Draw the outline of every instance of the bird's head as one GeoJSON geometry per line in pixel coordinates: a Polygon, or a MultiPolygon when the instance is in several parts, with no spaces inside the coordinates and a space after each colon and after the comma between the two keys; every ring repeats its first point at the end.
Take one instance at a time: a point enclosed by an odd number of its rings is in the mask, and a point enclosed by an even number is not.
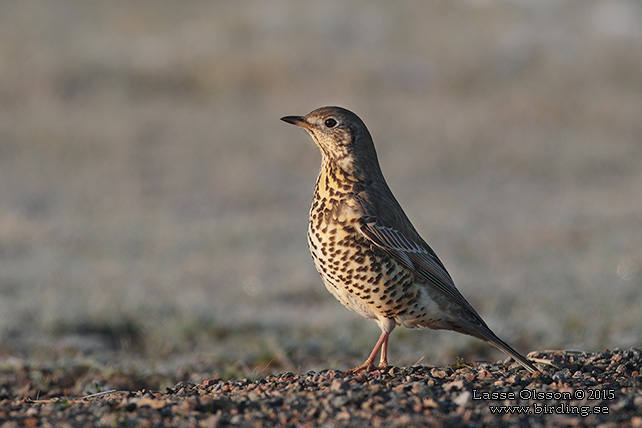
{"type": "Polygon", "coordinates": [[[287,116],[280,119],[286,122],[293,124],[306,130],[320,150],[325,162],[333,163],[350,173],[358,173],[363,168],[371,167],[373,161],[378,170],[378,163],[372,139],[366,126],[358,116],[350,111],[340,107],[321,107],[303,116],[287,116]]]}

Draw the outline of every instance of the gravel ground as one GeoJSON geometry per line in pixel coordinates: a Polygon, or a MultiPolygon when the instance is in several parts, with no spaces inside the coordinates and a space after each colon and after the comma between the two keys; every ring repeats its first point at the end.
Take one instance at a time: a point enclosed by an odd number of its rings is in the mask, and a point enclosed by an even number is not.
{"type": "Polygon", "coordinates": [[[37,426],[175,426],[215,427],[220,426],[363,426],[379,427],[400,426],[565,426],[642,427],[642,380],[640,373],[642,349],[632,348],[596,353],[573,351],[548,351],[531,353],[529,357],[538,363],[543,372],[529,375],[517,365],[493,364],[470,365],[462,363],[449,367],[416,366],[404,368],[393,367],[356,375],[330,370],[300,374],[286,372],[252,380],[247,379],[233,380],[209,379],[201,383],[181,382],[163,391],[145,388],[136,390],[136,385],[158,384],[160,379],[119,372],[108,374],[99,383],[85,371],[72,369],[63,373],[27,366],[2,374],[0,390],[0,427],[37,426]],[[83,396],[74,394],[86,389],[89,381],[118,388],[83,396]]]}

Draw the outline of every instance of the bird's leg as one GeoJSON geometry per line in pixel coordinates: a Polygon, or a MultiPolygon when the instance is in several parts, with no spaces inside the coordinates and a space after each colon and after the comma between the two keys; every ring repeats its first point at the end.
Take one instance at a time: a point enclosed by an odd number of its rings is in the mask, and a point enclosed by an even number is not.
{"type": "Polygon", "coordinates": [[[385,333],[385,337],[382,344],[381,349],[381,357],[379,365],[380,368],[383,368],[388,367],[387,355],[388,341],[389,337],[389,333],[385,333]]]}
{"type": "Polygon", "coordinates": [[[364,370],[368,371],[373,369],[374,367],[373,363],[380,349],[382,350],[382,359],[380,365],[385,362],[385,366],[387,366],[387,345],[389,334],[388,332],[383,331],[377,342],[374,348],[369,356],[365,362],[359,366],[353,369],[346,371],[347,374],[356,374],[364,370]]]}

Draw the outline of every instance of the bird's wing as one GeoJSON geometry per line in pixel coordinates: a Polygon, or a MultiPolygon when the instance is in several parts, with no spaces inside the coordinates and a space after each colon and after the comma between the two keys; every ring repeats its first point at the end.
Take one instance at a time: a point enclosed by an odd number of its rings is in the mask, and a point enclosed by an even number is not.
{"type": "Polygon", "coordinates": [[[445,268],[434,252],[416,232],[414,228],[410,228],[407,235],[392,227],[381,224],[377,219],[367,218],[360,231],[371,243],[385,251],[419,277],[424,279],[424,283],[443,293],[447,298],[459,304],[464,311],[457,315],[469,322],[454,330],[477,337],[491,344],[512,357],[532,373],[538,370],[531,362],[494,334],[475,310],[465,299],[457,289],[445,268]],[[414,239],[407,237],[411,235],[414,239]]]}
{"type": "MultiPolygon", "coordinates": [[[[532,373],[538,370],[533,364],[494,334],[475,310],[457,289],[452,279],[435,253],[417,232],[386,186],[376,192],[363,192],[358,195],[357,200],[364,216],[358,228],[361,234],[374,246],[385,252],[415,274],[417,281],[441,293],[452,302],[457,303],[462,310],[453,314],[460,325],[453,325],[454,330],[479,338],[491,344],[514,358],[532,373]],[[367,203],[375,198],[380,204],[367,203]]],[[[454,312],[446,308],[441,309],[447,312],[454,312]]]]}
{"type": "Polygon", "coordinates": [[[409,233],[404,234],[394,227],[383,224],[380,218],[368,217],[359,228],[360,233],[376,246],[385,251],[408,269],[412,271],[428,285],[433,287],[463,307],[471,311],[475,315],[479,316],[474,309],[457,289],[451,277],[435,253],[421,237],[412,228],[409,233]]]}

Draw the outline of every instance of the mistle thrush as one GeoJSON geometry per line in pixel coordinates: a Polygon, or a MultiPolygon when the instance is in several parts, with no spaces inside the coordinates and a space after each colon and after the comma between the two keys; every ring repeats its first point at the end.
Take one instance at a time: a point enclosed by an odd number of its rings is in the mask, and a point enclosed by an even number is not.
{"type": "Polygon", "coordinates": [[[309,215],[308,244],[317,270],[322,277],[326,287],[344,306],[367,318],[376,320],[382,333],[365,363],[349,372],[355,373],[372,367],[377,354],[381,350],[380,368],[387,366],[387,348],[389,335],[397,325],[412,328],[422,327],[456,331],[485,341],[511,356],[531,373],[538,369],[528,360],[495,335],[455,286],[451,277],[433,250],[420,236],[393,195],[382,174],[371,136],[365,125],[357,115],[345,109],[337,107],[321,107],[304,116],[285,116],[282,120],[306,129],[322,153],[322,162],[309,215]]]}

